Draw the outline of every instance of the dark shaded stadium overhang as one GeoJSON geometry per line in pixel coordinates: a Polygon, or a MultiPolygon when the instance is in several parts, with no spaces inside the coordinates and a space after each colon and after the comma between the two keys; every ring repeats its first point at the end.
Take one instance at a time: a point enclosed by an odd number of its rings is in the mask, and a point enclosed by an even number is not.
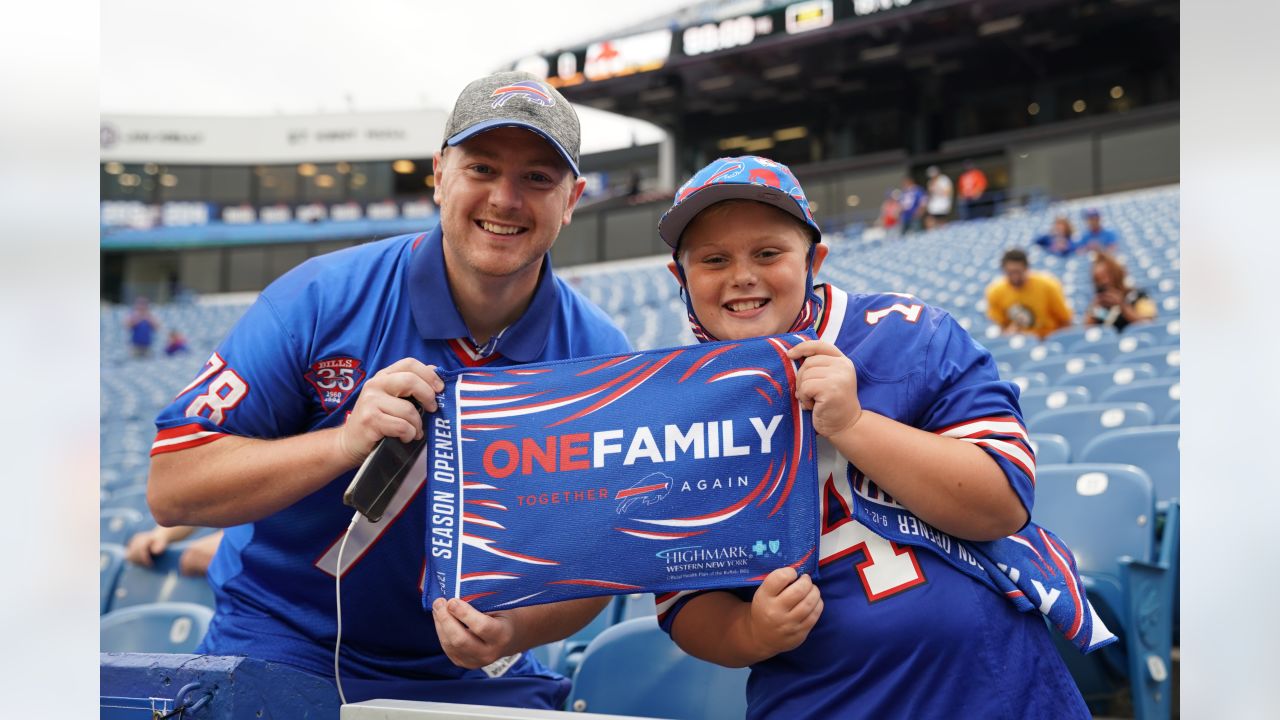
{"type": "Polygon", "coordinates": [[[793,141],[804,148],[788,161],[806,162],[901,148],[913,154],[930,152],[948,140],[1176,100],[1179,17],[1177,0],[1148,0],[1072,2],[1064,0],[811,0],[787,3],[759,0],[701,4],[597,41],[521,61],[515,66],[542,74],[573,102],[652,122],[672,132],[683,152],[691,145],[702,145],[701,157],[716,150],[788,154],[774,147],[793,141]]]}

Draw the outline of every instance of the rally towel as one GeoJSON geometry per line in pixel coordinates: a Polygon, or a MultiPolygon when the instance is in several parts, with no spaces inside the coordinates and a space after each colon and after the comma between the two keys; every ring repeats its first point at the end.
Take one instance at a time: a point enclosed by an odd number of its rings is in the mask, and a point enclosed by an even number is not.
{"type": "Polygon", "coordinates": [[[811,332],[518,366],[444,373],[438,411],[427,416],[428,453],[427,552],[429,565],[423,588],[424,607],[439,597],[459,597],[485,611],[609,594],[737,587],[758,583],[771,571],[786,564],[816,574],[820,515],[813,427],[795,397],[796,364],[785,354],[790,347],[815,337],[811,332]]]}
{"type": "Polygon", "coordinates": [[[1117,641],[1098,615],[1087,598],[1074,556],[1058,536],[1031,522],[1016,534],[997,540],[984,542],[959,540],[923,522],[855,469],[850,468],[855,517],[885,539],[930,550],[966,574],[1007,598],[1019,611],[1039,610],[1079,650],[1088,653],[1117,641]]]}

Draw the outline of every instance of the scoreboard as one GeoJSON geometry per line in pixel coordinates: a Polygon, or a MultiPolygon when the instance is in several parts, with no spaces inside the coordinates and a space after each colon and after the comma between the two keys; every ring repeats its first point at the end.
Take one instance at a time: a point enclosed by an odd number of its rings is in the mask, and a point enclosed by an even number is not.
{"type": "MultiPolygon", "coordinates": [[[[900,10],[914,4],[912,0],[804,0],[786,3],[759,0],[718,5],[704,20],[678,28],[659,28],[590,43],[585,47],[565,50],[555,54],[529,56],[515,63],[514,68],[543,77],[554,87],[565,87],[657,70],[673,61],[747,47],[765,40],[817,31],[871,16],[900,10]]],[[[916,6],[930,6],[929,0],[916,0],[916,6]]]]}

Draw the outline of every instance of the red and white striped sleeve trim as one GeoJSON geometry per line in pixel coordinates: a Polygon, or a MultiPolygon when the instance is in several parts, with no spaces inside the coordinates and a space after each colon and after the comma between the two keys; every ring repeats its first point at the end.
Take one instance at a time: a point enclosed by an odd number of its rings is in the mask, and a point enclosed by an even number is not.
{"type": "Polygon", "coordinates": [[[1023,471],[1034,485],[1035,481],[1035,462],[1033,453],[1030,448],[1026,431],[1022,424],[1013,416],[978,418],[935,431],[939,435],[955,438],[978,445],[1005,458],[1023,471]]]}
{"type": "Polygon", "coordinates": [[[182,450],[206,444],[225,437],[225,433],[208,430],[198,424],[194,423],[161,430],[157,434],[150,452],[150,456],[182,450]]]}
{"type": "Polygon", "coordinates": [[[693,594],[698,591],[679,591],[659,594],[655,597],[656,613],[660,624],[666,623],[667,619],[667,615],[675,605],[682,599],[693,594]]]}

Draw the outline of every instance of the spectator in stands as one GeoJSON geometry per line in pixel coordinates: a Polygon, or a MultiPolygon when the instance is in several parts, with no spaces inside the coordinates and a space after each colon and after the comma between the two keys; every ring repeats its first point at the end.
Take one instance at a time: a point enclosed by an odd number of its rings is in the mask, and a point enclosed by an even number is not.
{"type": "Polygon", "coordinates": [[[1078,242],[1079,247],[1092,251],[1102,251],[1114,254],[1117,248],[1117,238],[1114,231],[1103,228],[1098,210],[1092,208],[1085,211],[1084,215],[1087,229],[1078,242]]]}
{"type": "Polygon", "coordinates": [[[1009,452],[1024,458],[1025,438],[1013,385],[998,379],[991,357],[946,313],[899,294],[855,294],[812,282],[828,253],[799,184],[785,166],[751,156],[719,159],[697,173],[659,223],[659,233],[674,252],[669,268],[683,288],[691,326],[700,340],[733,340],[819,328],[821,340],[798,342],[787,354],[803,361],[795,380],[798,400],[811,413],[822,464],[821,577],[817,581],[788,566],[769,572],[758,587],[659,595],[659,622],[680,647],[696,657],[731,667],[750,666],[747,718],[918,717],[1091,717],[1039,614],[1018,612],[1001,593],[980,588],[963,571],[931,550],[955,537],[994,540],[1019,530],[1028,520],[1032,489],[1031,469],[1010,461],[1009,452]],[[938,545],[894,546],[875,520],[855,512],[865,502],[886,527],[921,524],[938,545]],[[712,183],[730,163],[773,174],[790,194],[752,183],[745,171],[712,183]]]}
{"type": "Polygon", "coordinates": [[[140,296],[134,302],[132,310],[125,320],[126,327],[129,332],[129,342],[131,353],[135,358],[142,358],[148,356],[157,331],[160,327],[160,323],[151,310],[148,298],[140,296]]]}
{"type": "Polygon", "coordinates": [[[1030,271],[1027,255],[1022,249],[1014,248],[1005,252],[1001,259],[1001,266],[1004,276],[993,281],[986,290],[989,317],[1006,333],[1033,333],[1042,338],[1059,329],[1070,326],[1072,322],[1072,312],[1065,299],[1059,280],[1050,274],[1030,271]]]}
{"type": "MultiPolygon", "coordinates": [[[[125,553],[126,560],[140,566],[151,567],[154,563],[154,558],[163,554],[170,545],[190,537],[198,528],[191,526],[175,526],[173,527],[159,527],[136,533],[128,541],[125,553]]],[[[201,577],[205,575],[224,533],[220,530],[195,540],[185,548],[179,557],[179,570],[184,576],[201,577]]]]}
{"type": "Polygon", "coordinates": [[[971,160],[964,160],[964,172],[958,177],[958,215],[961,220],[970,218],[973,206],[981,201],[988,185],[988,179],[981,169],[977,168],[971,160]]]}
{"type": "Polygon", "coordinates": [[[203,371],[159,414],[148,488],[150,508],[159,524],[225,527],[224,539],[208,570],[217,609],[199,652],[248,656],[290,665],[336,683],[346,701],[395,698],[552,709],[562,707],[570,681],[546,669],[525,650],[570,635],[597,614],[609,598],[593,598],[483,614],[461,599],[437,602],[428,621],[421,605],[427,514],[422,474],[409,478],[376,526],[343,505],[342,497],[356,470],[384,437],[408,443],[424,435],[422,409],[434,411],[442,383],[435,368],[504,367],[527,362],[630,351],[630,343],[605,314],[551,272],[550,250],[563,225],[568,224],[586,183],[578,171],[579,121],[572,107],[555,89],[528,72],[502,72],[473,81],[462,91],[445,125],[444,143],[433,159],[434,198],[441,211],[438,227],[314,257],[269,285],[218,347],[203,371]],[[341,578],[341,668],[335,660],[335,579],[341,578]]]}
{"type": "Polygon", "coordinates": [[[1085,324],[1090,325],[1111,325],[1118,331],[1123,331],[1128,325],[1152,321],[1157,316],[1157,306],[1145,290],[1134,287],[1124,265],[1106,252],[1099,251],[1095,254],[1092,266],[1092,273],[1096,294],[1085,314],[1085,324]]]}
{"type": "Polygon", "coordinates": [[[887,232],[892,230],[898,226],[902,210],[899,198],[901,194],[898,189],[892,189],[887,191],[880,210],[879,225],[887,232]]]}
{"type": "Polygon", "coordinates": [[[951,179],[936,166],[929,166],[926,171],[928,178],[928,196],[926,208],[927,212],[925,223],[926,229],[931,229],[944,223],[951,211],[954,191],[951,179]]]}
{"type": "Polygon", "coordinates": [[[1050,253],[1062,257],[1070,256],[1080,248],[1074,237],[1074,228],[1066,216],[1059,216],[1054,219],[1049,233],[1036,237],[1033,242],[1050,253]]]}
{"type": "Polygon", "coordinates": [[[189,350],[186,337],[182,332],[176,329],[171,329],[164,349],[166,356],[172,356],[188,352],[189,350]]]}
{"type": "Polygon", "coordinates": [[[901,209],[900,222],[903,234],[919,230],[923,225],[923,217],[925,213],[926,194],[923,188],[918,185],[913,178],[908,175],[903,179],[899,199],[901,209]]]}

